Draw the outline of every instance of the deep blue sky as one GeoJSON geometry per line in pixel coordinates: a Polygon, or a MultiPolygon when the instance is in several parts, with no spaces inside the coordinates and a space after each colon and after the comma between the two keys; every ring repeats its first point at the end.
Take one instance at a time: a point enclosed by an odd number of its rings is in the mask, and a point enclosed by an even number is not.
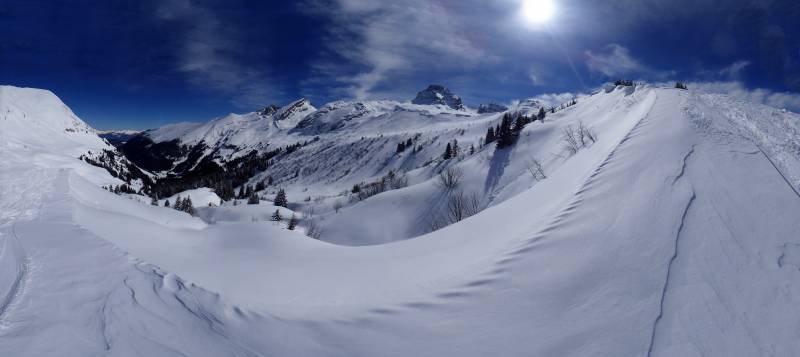
{"type": "Polygon", "coordinates": [[[284,104],[300,97],[309,97],[317,106],[336,99],[410,99],[429,83],[444,83],[473,106],[490,101],[502,102],[549,93],[588,92],[607,80],[619,77],[660,81],[679,79],[701,83],[715,90],[733,92],[748,99],[798,110],[800,99],[800,1],[758,0],[556,0],[557,15],[545,25],[531,25],[520,20],[520,0],[399,0],[391,1],[357,0],[253,1],[149,0],[128,1],[4,0],[0,4],[0,84],[45,88],[54,91],[82,118],[98,129],[147,128],[179,121],[202,121],[231,112],[249,112],[270,103],[284,104]]]}

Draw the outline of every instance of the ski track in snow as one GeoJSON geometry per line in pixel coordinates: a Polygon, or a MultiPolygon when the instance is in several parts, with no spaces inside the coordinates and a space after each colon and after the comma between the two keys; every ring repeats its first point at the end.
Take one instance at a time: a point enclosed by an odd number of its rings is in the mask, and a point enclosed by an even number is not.
{"type": "Polygon", "coordinates": [[[24,249],[20,247],[19,239],[15,232],[15,228],[12,225],[11,230],[12,236],[5,239],[4,244],[4,248],[0,255],[1,258],[6,251],[15,255],[12,264],[16,262],[16,276],[12,281],[10,286],[6,288],[7,292],[4,298],[0,299],[0,335],[2,335],[2,331],[9,327],[10,312],[21,298],[25,290],[26,283],[29,277],[30,263],[30,258],[26,256],[24,249]]]}

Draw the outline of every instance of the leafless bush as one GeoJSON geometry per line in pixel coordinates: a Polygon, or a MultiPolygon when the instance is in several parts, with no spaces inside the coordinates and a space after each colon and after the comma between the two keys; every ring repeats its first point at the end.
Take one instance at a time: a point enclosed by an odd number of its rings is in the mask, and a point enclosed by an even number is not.
{"type": "Polygon", "coordinates": [[[583,146],[586,147],[597,142],[597,134],[590,128],[586,127],[582,122],[579,122],[578,130],[578,136],[583,146]]]}
{"type": "Polygon", "coordinates": [[[562,136],[564,143],[564,150],[573,155],[579,151],[593,144],[597,141],[597,135],[592,129],[587,127],[581,122],[579,122],[577,127],[569,126],[563,130],[562,136]]]}
{"type": "Polygon", "coordinates": [[[314,218],[315,214],[315,207],[313,206],[309,206],[303,211],[303,215],[305,219],[311,220],[314,218]]]}
{"type": "Polygon", "coordinates": [[[390,190],[399,189],[408,186],[408,180],[405,174],[397,174],[392,170],[379,180],[367,184],[359,185],[359,191],[355,193],[355,197],[360,201],[384,192],[390,190]]]}
{"type": "Polygon", "coordinates": [[[547,178],[546,174],[545,174],[543,166],[540,161],[539,161],[534,157],[530,155],[527,165],[528,170],[532,176],[535,181],[541,181],[547,178]]]}
{"type": "Polygon", "coordinates": [[[448,200],[447,209],[447,216],[452,223],[455,223],[476,214],[480,211],[480,205],[478,197],[476,194],[466,196],[463,191],[459,190],[451,195],[448,200]]]}
{"type": "Polygon", "coordinates": [[[438,178],[438,184],[441,189],[448,192],[453,190],[457,188],[460,184],[463,177],[463,173],[460,169],[452,167],[448,167],[448,168],[440,172],[438,178]]]}
{"type": "Polygon", "coordinates": [[[343,202],[340,200],[336,200],[333,204],[333,208],[336,213],[337,213],[341,210],[340,209],[344,207],[344,202],[343,202]]]}
{"type": "Polygon", "coordinates": [[[449,195],[447,203],[443,211],[438,214],[431,215],[427,223],[429,231],[435,231],[450,225],[461,221],[480,212],[481,208],[480,204],[480,200],[477,194],[466,195],[463,191],[459,190],[449,195]]]}
{"type": "Polygon", "coordinates": [[[321,237],[323,233],[322,229],[319,225],[316,220],[312,219],[308,219],[307,223],[306,232],[305,232],[308,237],[319,240],[321,237]]]}

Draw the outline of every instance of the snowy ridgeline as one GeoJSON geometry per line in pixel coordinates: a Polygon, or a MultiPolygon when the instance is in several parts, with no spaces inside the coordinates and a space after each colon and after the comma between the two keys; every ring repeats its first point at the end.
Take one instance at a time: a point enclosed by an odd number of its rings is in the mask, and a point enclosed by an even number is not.
{"type": "MultiPolygon", "coordinates": [[[[796,333],[800,327],[800,198],[793,190],[800,164],[791,136],[797,132],[798,115],[689,91],[641,86],[599,93],[522,128],[504,128],[499,114],[457,116],[447,109],[432,117],[430,127],[415,123],[417,114],[393,114],[392,119],[408,118],[408,129],[390,135],[388,119],[374,118],[319,140],[275,162],[275,167],[329,165],[342,155],[357,174],[338,179],[325,171],[284,181],[275,176],[273,184],[226,202],[206,187],[156,200],[133,194],[112,194],[100,187],[124,183],[108,171],[76,159],[89,151],[112,150],[48,91],[0,87],[0,331],[0,356],[167,355],[216,356],[222,355],[385,356],[429,355],[588,356],[797,355],[800,349],[796,333]],[[479,145],[489,125],[514,135],[511,146],[479,145]],[[399,150],[397,144],[419,131],[431,141],[420,150],[399,150]],[[191,198],[195,217],[173,208],[178,196],[191,198]],[[348,154],[343,148],[362,142],[372,148],[371,155],[348,154]],[[371,163],[364,156],[394,156],[389,165],[371,163]],[[309,239],[306,225],[314,221],[323,240],[309,239]],[[293,231],[286,228],[292,214],[301,222],[293,231]],[[414,239],[407,239],[438,227],[442,220],[450,225],[414,239]],[[453,156],[453,138],[463,150],[453,156]],[[287,203],[275,196],[284,187],[287,203]]],[[[268,170],[247,182],[252,186],[267,179],[268,170]]]]}

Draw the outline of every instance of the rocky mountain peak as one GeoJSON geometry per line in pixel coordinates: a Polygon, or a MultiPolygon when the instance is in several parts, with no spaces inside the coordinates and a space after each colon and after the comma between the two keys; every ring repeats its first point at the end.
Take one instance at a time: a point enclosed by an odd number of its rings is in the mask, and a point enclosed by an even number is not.
{"type": "Polygon", "coordinates": [[[478,108],[478,114],[500,113],[508,110],[508,107],[495,103],[490,103],[486,104],[481,104],[478,108]]]}
{"type": "Polygon", "coordinates": [[[460,110],[464,110],[463,102],[460,97],[454,94],[448,89],[441,85],[434,84],[430,85],[424,90],[418,93],[416,97],[412,102],[413,104],[424,105],[445,105],[453,109],[460,110]]]}
{"type": "Polygon", "coordinates": [[[261,109],[260,114],[265,115],[271,115],[275,113],[281,108],[274,104],[270,104],[270,105],[266,107],[262,110],[261,109]]]}

